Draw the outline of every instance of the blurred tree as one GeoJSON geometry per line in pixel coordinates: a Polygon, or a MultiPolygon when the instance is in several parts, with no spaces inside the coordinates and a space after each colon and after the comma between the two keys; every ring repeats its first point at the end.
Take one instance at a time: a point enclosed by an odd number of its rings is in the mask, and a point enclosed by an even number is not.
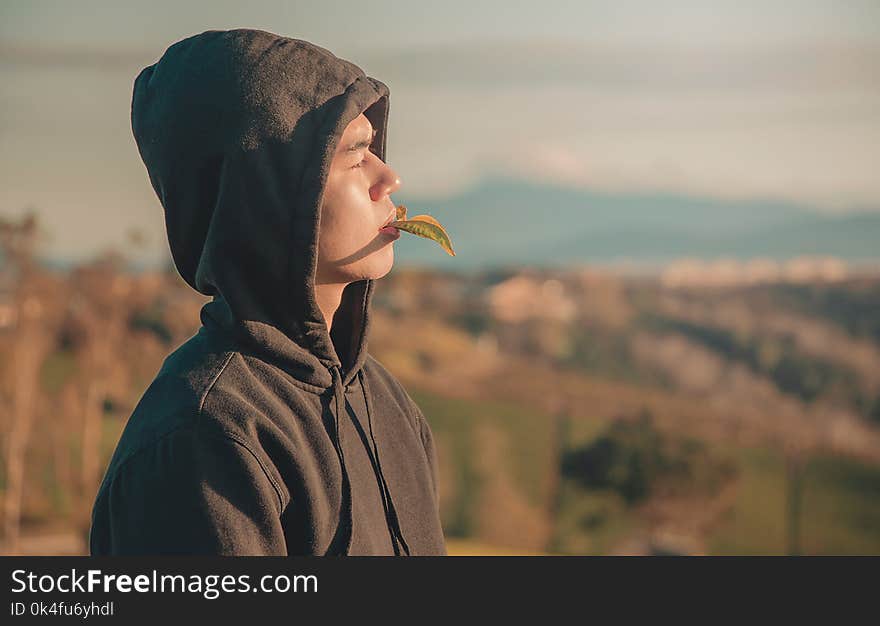
{"type": "Polygon", "coordinates": [[[9,409],[3,412],[5,439],[5,465],[6,481],[3,501],[5,554],[16,554],[19,549],[20,528],[25,480],[25,460],[40,393],[40,372],[46,358],[53,348],[53,340],[62,315],[56,299],[64,287],[58,280],[39,268],[35,256],[44,233],[40,229],[36,214],[31,210],[19,221],[0,219],[0,270],[12,321],[9,328],[12,334],[7,353],[10,362],[5,364],[2,404],[9,409]]]}
{"type": "Polygon", "coordinates": [[[550,536],[545,548],[548,553],[557,553],[561,551],[562,545],[562,535],[560,527],[560,521],[564,504],[562,482],[563,474],[562,470],[566,452],[570,445],[572,425],[572,407],[573,401],[564,391],[560,391],[556,394],[551,395],[547,405],[548,412],[553,418],[553,425],[555,433],[554,442],[555,448],[553,458],[554,467],[551,473],[552,481],[550,486],[549,509],[548,516],[552,525],[550,536]]]}
{"type": "MultiPolygon", "coordinates": [[[[130,385],[130,376],[123,348],[131,312],[132,277],[125,272],[126,259],[119,251],[109,250],[89,263],[75,268],[70,277],[70,283],[78,303],[75,311],[76,321],[82,340],[74,347],[74,357],[78,365],[78,384],[80,389],[82,414],[80,484],[84,501],[92,503],[100,478],[102,426],[108,399],[118,398],[123,405],[130,385]]],[[[87,530],[89,522],[89,511],[84,508],[78,512],[77,521],[83,531],[87,530]]]]}
{"type": "Polygon", "coordinates": [[[618,493],[628,505],[633,505],[650,497],[658,486],[663,485],[666,494],[713,493],[736,473],[736,468],[729,460],[712,456],[702,441],[689,438],[672,438],[654,426],[652,413],[646,407],[636,414],[619,416],[605,433],[592,442],[565,455],[562,466],[563,473],[588,489],[607,489],[618,493]]]}

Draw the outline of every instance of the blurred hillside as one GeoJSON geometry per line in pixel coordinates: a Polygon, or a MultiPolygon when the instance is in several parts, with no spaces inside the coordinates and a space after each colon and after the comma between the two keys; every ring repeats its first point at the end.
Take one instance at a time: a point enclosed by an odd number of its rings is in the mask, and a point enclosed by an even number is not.
{"type": "MultiPolygon", "coordinates": [[[[457,273],[396,268],[377,284],[370,351],[405,384],[433,426],[440,456],[442,518],[452,551],[584,554],[880,553],[880,275],[855,272],[841,260],[804,257],[789,262],[751,261],[715,263],[681,260],[655,276],[617,274],[584,264],[555,269],[515,268],[457,273]]],[[[0,444],[3,553],[83,552],[94,493],[121,429],[165,357],[196,332],[204,298],[186,286],[174,270],[132,273],[125,253],[109,252],[62,272],[35,263],[40,228],[34,217],[0,222],[0,444]]]]}

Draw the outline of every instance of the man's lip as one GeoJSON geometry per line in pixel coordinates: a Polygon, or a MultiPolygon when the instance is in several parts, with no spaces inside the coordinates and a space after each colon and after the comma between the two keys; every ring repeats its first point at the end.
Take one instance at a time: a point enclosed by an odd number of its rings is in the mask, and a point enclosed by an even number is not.
{"type": "Polygon", "coordinates": [[[389,216],[389,217],[385,223],[378,229],[381,230],[388,226],[394,221],[395,221],[396,215],[396,208],[389,216]]]}

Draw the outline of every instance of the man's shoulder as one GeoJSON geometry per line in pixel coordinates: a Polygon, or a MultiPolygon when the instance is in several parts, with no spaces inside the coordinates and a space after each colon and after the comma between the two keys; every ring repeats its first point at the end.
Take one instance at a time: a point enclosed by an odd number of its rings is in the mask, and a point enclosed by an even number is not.
{"type": "Polygon", "coordinates": [[[279,477],[269,450],[282,450],[284,445],[263,445],[270,439],[280,436],[281,425],[291,421],[291,415],[307,416],[321,404],[308,390],[285,385],[284,402],[278,402],[279,372],[272,366],[202,334],[192,337],[166,358],[161,369],[142,396],[127,422],[110,462],[103,482],[109,484],[120,471],[127,467],[141,473],[150,471],[151,466],[166,461],[169,453],[200,456],[222,450],[224,454],[242,454],[253,456],[273,483],[278,485],[279,477]]]}
{"type": "Polygon", "coordinates": [[[233,351],[212,344],[200,333],[190,338],[166,357],[160,369],[136,404],[124,428],[109,464],[107,473],[112,474],[132,457],[177,431],[194,425],[209,392],[234,355],[233,351]]]}
{"type": "Polygon", "coordinates": [[[292,410],[297,408],[296,396],[307,402],[306,397],[314,394],[306,386],[298,387],[295,380],[281,373],[275,366],[239,350],[238,346],[224,341],[213,334],[200,331],[166,357],[160,370],[140,399],[130,418],[123,437],[128,435],[138,441],[148,443],[168,432],[196,420],[215,423],[222,430],[238,431],[246,428],[242,420],[258,419],[282,408],[292,410]],[[276,393],[282,379],[292,384],[285,386],[288,402],[282,406],[277,402],[276,393]]]}
{"type": "Polygon", "coordinates": [[[372,355],[368,354],[364,366],[364,370],[370,381],[372,394],[381,400],[391,398],[408,414],[414,427],[418,428],[419,412],[418,407],[400,380],[382,363],[372,355]]]}
{"type": "Polygon", "coordinates": [[[385,377],[394,378],[388,369],[377,359],[373,353],[367,352],[365,361],[364,362],[364,366],[365,370],[369,369],[378,375],[385,377]]]}
{"type": "Polygon", "coordinates": [[[408,397],[404,387],[400,380],[382,363],[372,354],[368,353],[364,363],[364,372],[373,379],[380,381],[389,387],[396,394],[402,395],[408,397]]]}

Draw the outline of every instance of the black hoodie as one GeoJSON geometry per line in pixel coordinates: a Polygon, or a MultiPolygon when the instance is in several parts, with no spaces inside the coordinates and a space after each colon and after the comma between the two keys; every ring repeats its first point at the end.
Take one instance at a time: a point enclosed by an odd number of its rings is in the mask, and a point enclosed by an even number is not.
{"type": "Polygon", "coordinates": [[[169,355],[130,417],[93,503],[90,554],[221,554],[225,555],[358,554],[446,555],[439,514],[436,452],[426,418],[395,377],[367,352],[373,279],[348,283],[329,333],[314,293],[320,211],[327,172],[347,123],[363,112],[377,131],[372,149],[384,161],[390,90],[356,66],[311,43],[256,30],[207,31],[170,46],[158,62],[143,69],[135,80],[131,116],[136,143],[164,211],[171,252],[179,273],[196,291],[214,298],[202,307],[200,331],[169,355]]]}

